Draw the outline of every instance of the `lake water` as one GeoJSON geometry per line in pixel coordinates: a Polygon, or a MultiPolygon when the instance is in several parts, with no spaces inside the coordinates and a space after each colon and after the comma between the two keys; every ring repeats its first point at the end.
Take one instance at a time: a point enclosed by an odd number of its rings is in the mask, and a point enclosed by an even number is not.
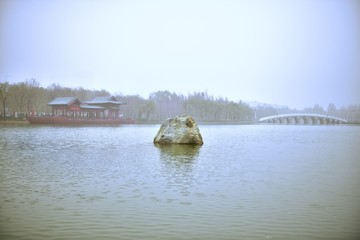
{"type": "Polygon", "coordinates": [[[201,147],[171,146],[158,148],[151,143],[160,125],[127,125],[129,126],[77,127],[33,126],[0,126],[0,239],[307,239],[359,239],[360,229],[360,127],[352,126],[239,125],[199,125],[205,144],[201,147]]]}

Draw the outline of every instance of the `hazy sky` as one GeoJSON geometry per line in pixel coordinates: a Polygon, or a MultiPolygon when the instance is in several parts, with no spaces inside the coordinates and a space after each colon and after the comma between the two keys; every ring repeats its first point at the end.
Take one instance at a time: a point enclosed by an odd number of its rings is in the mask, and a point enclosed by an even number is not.
{"type": "Polygon", "coordinates": [[[45,88],[53,83],[71,87],[81,86],[91,89],[106,89],[112,93],[137,94],[147,98],[152,91],[163,90],[186,94],[195,91],[205,91],[216,96],[227,97],[231,100],[256,101],[302,108],[318,103],[326,108],[329,103],[335,103],[338,107],[352,103],[360,104],[360,1],[354,0],[218,0],[181,0],[177,1],[165,0],[125,0],[121,1],[93,0],[53,0],[2,0],[0,14],[0,52],[1,56],[0,81],[18,82],[35,77],[45,88]]]}

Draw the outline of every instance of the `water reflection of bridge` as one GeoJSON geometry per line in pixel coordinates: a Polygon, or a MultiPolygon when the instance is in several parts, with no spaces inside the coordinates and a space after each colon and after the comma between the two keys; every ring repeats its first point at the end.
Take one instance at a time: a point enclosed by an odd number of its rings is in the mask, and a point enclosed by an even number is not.
{"type": "Polygon", "coordinates": [[[346,123],[348,122],[344,119],[332,116],[320,114],[304,113],[295,113],[291,114],[282,114],[270,116],[259,119],[259,122],[264,123],[285,124],[339,124],[346,123]]]}

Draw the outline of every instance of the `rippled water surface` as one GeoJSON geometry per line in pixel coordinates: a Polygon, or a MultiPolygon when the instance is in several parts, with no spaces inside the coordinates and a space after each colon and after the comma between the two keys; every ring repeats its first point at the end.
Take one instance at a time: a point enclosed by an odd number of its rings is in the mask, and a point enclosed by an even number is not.
{"type": "Polygon", "coordinates": [[[135,125],[130,126],[104,127],[0,126],[0,239],[357,239],[360,234],[360,127],[350,126],[307,126],[251,125],[245,126],[199,125],[205,144],[201,147],[172,146],[158,147],[153,145],[152,140],[160,125],[135,125]]]}

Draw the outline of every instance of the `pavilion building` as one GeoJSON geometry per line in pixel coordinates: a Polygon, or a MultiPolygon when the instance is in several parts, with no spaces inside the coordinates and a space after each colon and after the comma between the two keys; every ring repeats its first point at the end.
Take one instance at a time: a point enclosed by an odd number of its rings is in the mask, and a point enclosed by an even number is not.
{"type": "Polygon", "coordinates": [[[51,100],[47,105],[52,107],[52,116],[60,116],[71,119],[120,119],[120,105],[127,104],[124,102],[122,102],[113,96],[106,96],[104,97],[96,97],[89,101],[82,102],[78,98],[74,97],[57,97],[51,100]]]}

